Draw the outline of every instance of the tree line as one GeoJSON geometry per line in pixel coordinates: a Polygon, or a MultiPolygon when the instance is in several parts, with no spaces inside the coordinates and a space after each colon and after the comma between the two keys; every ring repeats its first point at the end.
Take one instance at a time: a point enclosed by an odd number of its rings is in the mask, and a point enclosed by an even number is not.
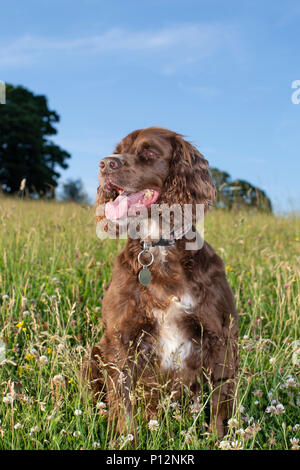
{"type": "MultiPolygon", "coordinates": [[[[7,195],[14,195],[26,192],[30,197],[38,197],[55,198],[60,176],[59,170],[68,168],[68,162],[71,157],[70,153],[53,142],[52,138],[57,134],[56,126],[59,122],[60,118],[56,111],[49,109],[47,98],[43,95],[37,95],[21,86],[6,85],[6,104],[0,106],[0,191],[7,195]]],[[[267,211],[272,211],[271,202],[263,190],[243,180],[232,181],[228,173],[212,167],[211,174],[217,189],[217,207],[230,209],[244,207],[267,211]]],[[[80,179],[67,181],[63,186],[62,199],[80,202],[86,202],[88,199],[80,179]]]]}

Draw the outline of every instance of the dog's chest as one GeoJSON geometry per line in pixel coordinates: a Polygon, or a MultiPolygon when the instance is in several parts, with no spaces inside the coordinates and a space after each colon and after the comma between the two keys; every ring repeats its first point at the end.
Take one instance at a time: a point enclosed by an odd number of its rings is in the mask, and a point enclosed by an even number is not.
{"type": "Polygon", "coordinates": [[[185,363],[192,350],[193,346],[191,339],[183,329],[182,327],[183,317],[191,313],[194,305],[194,300],[189,294],[185,294],[180,299],[176,297],[173,298],[168,308],[165,312],[158,310],[153,311],[153,314],[157,320],[158,324],[157,353],[161,362],[161,367],[164,371],[180,369],[185,367],[185,363]]]}

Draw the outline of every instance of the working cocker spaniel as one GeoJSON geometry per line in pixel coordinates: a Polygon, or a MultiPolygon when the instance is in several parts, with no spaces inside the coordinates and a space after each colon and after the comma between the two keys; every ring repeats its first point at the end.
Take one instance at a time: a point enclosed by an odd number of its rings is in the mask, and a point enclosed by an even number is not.
{"type": "Polygon", "coordinates": [[[228,418],[232,415],[238,362],[237,341],[237,316],[232,293],[226,278],[223,262],[208,243],[204,242],[191,249],[186,248],[193,236],[200,242],[201,238],[195,230],[197,219],[196,204],[201,205],[205,214],[215,197],[215,189],[209,172],[208,163],[196,148],[176,133],[163,128],[151,127],[132,132],[118,144],[113,154],[100,160],[99,183],[97,195],[98,214],[97,221],[103,228],[106,223],[114,224],[119,231],[123,220],[129,220],[132,214],[137,214],[136,208],[145,210],[149,218],[153,205],[175,205],[193,207],[191,224],[176,231],[174,218],[170,217],[171,225],[169,237],[162,236],[161,218],[154,239],[151,225],[149,231],[141,230],[139,235],[128,239],[125,247],[116,259],[112,278],[104,295],[102,315],[104,332],[98,345],[93,347],[88,367],[89,378],[95,397],[105,391],[110,420],[119,432],[124,432],[126,425],[133,434],[136,430],[135,418],[137,407],[135,393],[142,390],[147,417],[155,417],[162,390],[170,394],[177,400],[185,389],[197,398],[202,383],[208,382],[212,389],[211,402],[210,429],[220,437],[224,435],[228,418]]]}

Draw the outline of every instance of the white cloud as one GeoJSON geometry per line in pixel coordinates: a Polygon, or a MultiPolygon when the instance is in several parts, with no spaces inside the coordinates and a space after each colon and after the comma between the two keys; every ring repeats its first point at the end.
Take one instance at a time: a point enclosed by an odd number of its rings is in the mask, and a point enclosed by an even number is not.
{"type": "Polygon", "coordinates": [[[174,68],[174,59],[178,58],[178,63],[186,64],[210,55],[218,48],[227,44],[232,41],[232,30],[219,24],[192,24],[187,25],[180,25],[154,31],[129,31],[119,28],[113,28],[101,34],[78,38],[49,38],[30,35],[24,35],[6,44],[2,43],[0,47],[0,66],[22,66],[26,64],[33,64],[44,58],[49,60],[52,52],[57,59],[57,55],[102,55],[108,53],[126,53],[160,54],[171,53],[171,72],[174,68]]]}
{"type": "Polygon", "coordinates": [[[206,86],[190,85],[185,83],[179,82],[178,87],[182,90],[189,93],[195,94],[201,97],[208,98],[216,97],[220,95],[221,91],[219,88],[212,86],[206,86]]]}

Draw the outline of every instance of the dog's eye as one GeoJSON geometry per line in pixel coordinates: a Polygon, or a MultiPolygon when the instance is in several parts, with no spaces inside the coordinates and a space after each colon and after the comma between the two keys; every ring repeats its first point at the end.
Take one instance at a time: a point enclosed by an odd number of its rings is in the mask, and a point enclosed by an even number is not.
{"type": "Polygon", "coordinates": [[[149,149],[145,149],[143,153],[144,156],[148,158],[153,158],[157,157],[157,152],[153,151],[155,150],[149,149]]]}

